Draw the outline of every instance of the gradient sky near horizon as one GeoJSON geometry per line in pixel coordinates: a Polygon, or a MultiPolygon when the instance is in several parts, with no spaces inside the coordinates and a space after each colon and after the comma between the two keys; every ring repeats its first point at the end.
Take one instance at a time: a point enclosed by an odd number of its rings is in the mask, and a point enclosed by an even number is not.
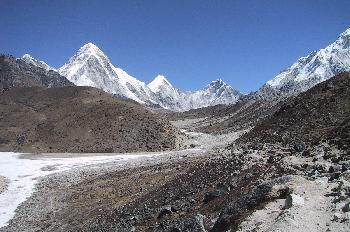
{"type": "Polygon", "coordinates": [[[196,0],[161,0],[157,1],[145,0],[127,0],[123,1],[113,0],[98,1],[92,0],[0,0],[0,52],[19,57],[28,52],[35,58],[46,62],[56,68],[61,66],[82,46],[89,41],[96,44],[110,59],[114,65],[123,69],[131,75],[147,83],[158,74],[164,74],[175,87],[185,90],[195,90],[203,87],[211,81],[220,78],[243,93],[256,90],[267,81],[301,57],[326,46],[334,41],[340,33],[350,27],[350,0],[290,0],[218,0],[214,1],[196,0]]]}

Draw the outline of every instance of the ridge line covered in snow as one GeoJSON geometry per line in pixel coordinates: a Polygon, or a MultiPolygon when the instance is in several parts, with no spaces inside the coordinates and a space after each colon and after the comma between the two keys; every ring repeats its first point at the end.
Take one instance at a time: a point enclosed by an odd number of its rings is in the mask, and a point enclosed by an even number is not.
{"type": "Polygon", "coordinates": [[[60,74],[67,77],[70,81],[79,86],[90,86],[95,87],[116,95],[134,100],[140,103],[150,105],[158,105],[164,108],[177,111],[181,111],[213,105],[220,104],[233,104],[238,100],[240,93],[225,83],[221,79],[212,82],[203,89],[193,92],[182,92],[174,87],[163,75],[156,76],[154,80],[147,85],[143,82],[136,79],[120,68],[115,67],[108,58],[97,46],[92,43],[88,43],[81,47],[75,55],[70,58],[68,62],[58,69],[60,74]]]}
{"type": "Polygon", "coordinates": [[[292,65],[281,72],[275,77],[267,82],[258,92],[259,93],[265,95],[264,91],[268,93],[270,88],[280,94],[296,94],[304,91],[323,81],[324,81],[341,72],[350,71],[350,28],[349,28],[338,36],[338,37],[334,42],[322,49],[312,52],[308,55],[300,58],[294,63],[292,65]]]}

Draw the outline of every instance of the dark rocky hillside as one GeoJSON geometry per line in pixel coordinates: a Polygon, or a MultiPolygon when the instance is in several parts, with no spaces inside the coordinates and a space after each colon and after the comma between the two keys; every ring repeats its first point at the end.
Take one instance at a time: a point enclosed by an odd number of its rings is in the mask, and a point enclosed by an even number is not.
{"type": "Polygon", "coordinates": [[[48,71],[33,65],[27,63],[21,59],[17,59],[14,57],[0,54],[0,91],[3,91],[13,87],[31,87],[35,86],[48,87],[54,87],[73,86],[74,84],[69,81],[64,77],[52,70],[48,71]]]}
{"type": "Polygon", "coordinates": [[[181,113],[168,113],[167,116],[170,120],[181,120],[203,118],[203,120],[197,123],[194,131],[213,134],[222,134],[234,131],[245,130],[255,126],[259,121],[272,114],[280,107],[280,101],[274,100],[275,101],[255,100],[249,101],[245,100],[232,105],[219,105],[196,109],[181,113]]]}
{"type": "Polygon", "coordinates": [[[328,141],[339,146],[343,149],[348,149],[350,142],[350,73],[346,72],[337,75],[331,79],[317,85],[306,92],[299,95],[284,102],[280,109],[271,116],[267,118],[239,140],[241,142],[250,142],[273,143],[278,142],[286,144],[298,144],[302,143],[309,144],[318,144],[324,141],[328,141]]]}
{"type": "Polygon", "coordinates": [[[13,88],[0,95],[0,151],[48,152],[117,152],[154,151],[177,148],[179,132],[167,122],[160,119],[154,114],[135,103],[129,101],[114,98],[109,94],[91,87],[74,87],[50,88],[35,87],[21,88],[13,88]]]}

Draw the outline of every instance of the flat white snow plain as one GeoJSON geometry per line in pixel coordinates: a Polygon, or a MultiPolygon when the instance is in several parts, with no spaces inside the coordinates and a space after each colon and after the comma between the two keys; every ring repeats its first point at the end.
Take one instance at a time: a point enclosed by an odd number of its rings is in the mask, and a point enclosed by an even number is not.
{"type": "Polygon", "coordinates": [[[6,177],[8,184],[7,188],[4,192],[0,193],[0,228],[6,226],[10,220],[14,217],[16,208],[29,197],[30,197],[39,178],[47,175],[85,166],[110,162],[115,162],[144,157],[151,157],[165,154],[161,152],[157,153],[144,153],[104,155],[92,154],[79,154],[79,156],[66,154],[61,156],[55,156],[53,157],[42,155],[37,156],[33,155],[23,155],[23,153],[4,152],[0,152],[0,176],[6,177]]]}

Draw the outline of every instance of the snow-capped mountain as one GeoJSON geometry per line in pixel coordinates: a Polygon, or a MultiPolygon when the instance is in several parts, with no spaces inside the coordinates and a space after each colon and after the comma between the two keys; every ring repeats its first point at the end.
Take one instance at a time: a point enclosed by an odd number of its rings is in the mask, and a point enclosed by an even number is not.
{"type": "Polygon", "coordinates": [[[144,83],[131,76],[121,69],[114,66],[113,65],[108,58],[98,47],[91,43],[88,43],[79,49],[75,55],[69,59],[69,61],[60,68],[58,70],[60,74],[67,77],[67,79],[79,86],[90,86],[95,87],[116,95],[134,100],[140,103],[151,103],[156,104],[153,99],[154,98],[153,93],[144,83]]]}
{"type": "Polygon", "coordinates": [[[201,90],[196,91],[192,92],[183,92],[173,87],[169,81],[162,75],[158,75],[148,86],[156,95],[158,104],[164,108],[178,111],[182,111],[221,104],[232,104],[238,101],[241,94],[230,86],[225,83],[221,79],[214,81],[201,90]]]}
{"type": "Polygon", "coordinates": [[[169,81],[162,75],[157,75],[154,80],[147,85],[154,93],[161,92],[173,92],[175,89],[169,81]]]}
{"type": "Polygon", "coordinates": [[[21,59],[27,63],[33,65],[37,67],[39,67],[47,71],[53,70],[51,71],[57,71],[56,69],[50,66],[44,62],[42,61],[37,60],[32,57],[28,54],[24,54],[26,55],[23,55],[21,59]]]}
{"type": "Polygon", "coordinates": [[[171,83],[162,75],[158,75],[154,80],[147,85],[149,88],[155,95],[157,99],[157,103],[162,107],[168,109],[177,111],[181,111],[184,110],[184,105],[183,100],[185,97],[183,93],[179,90],[173,87],[171,83]]]}
{"type": "Polygon", "coordinates": [[[49,71],[57,72],[76,85],[81,86],[89,86],[98,88],[121,97],[131,99],[143,104],[154,105],[158,105],[166,109],[177,111],[182,111],[221,104],[232,104],[238,101],[241,94],[225,83],[221,79],[214,81],[201,90],[190,92],[183,92],[173,86],[163,75],[159,75],[151,82],[147,85],[143,82],[138,80],[130,75],[120,68],[115,67],[108,58],[95,44],[89,43],[81,47],[74,56],[69,59],[67,63],[57,70],[44,62],[37,60],[26,54],[20,59],[27,63],[43,69],[49,71]]]}
{"type": "Polygon", "coordinates": [[[337,74],[344,71],[350,71],[350,27],[338,37],[336,41],[325,48],[313,52],[307,56],[301,58],[291,66],[283,71],[274,78],[266,83],[255,95],[258,97],[267,98],[273,96],[285,96],[297,94],[305,91],[317,84],[328,79],[337,74]]]}
{"type": "Polygon", "coordinates": [[[213,82],[202,90],[191,92],[183,92],[173,87],[171,83],[162,75],[158,75],[152,82],[147,85],[143,82],[131,76],[121,69],[114,66],[103,52],[95,44],[89,43],[79,49],[74,56],[70,58],[68,62],[58,69],[59,73],[78,86],[90,86],[95,87],[116,95],[134,100],[140,103],[153,105],[157,105],[170,110],[181,111],[208,106],[220,104],[228,104],[236,102],[240,94],[221,80],[213,82]]]}
{"type": "Polygon", "coordinates": [[[198,108],[207,106],[211,106],[219,104],[231,104],[236,103],[242,94],[227,84],[223,81],[223,80],[219,79],[217,80],[212,82],[203,89],[198,91],[193,92],[189,94],[190,103],[189,108],[198,108]]]}

